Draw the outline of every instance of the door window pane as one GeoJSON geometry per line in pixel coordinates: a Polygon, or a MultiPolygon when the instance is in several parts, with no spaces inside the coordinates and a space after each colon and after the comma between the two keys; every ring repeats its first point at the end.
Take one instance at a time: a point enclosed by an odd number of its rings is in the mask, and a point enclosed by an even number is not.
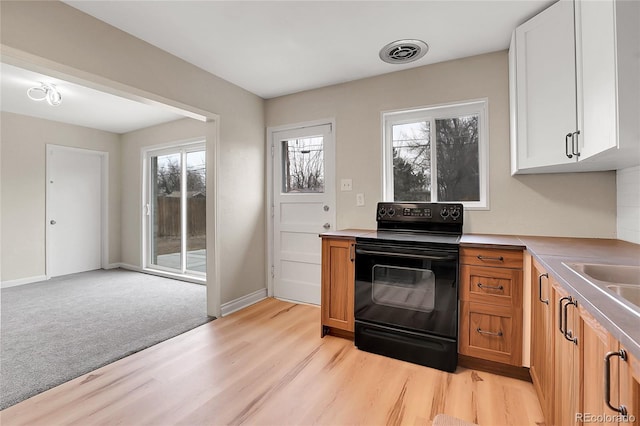
{"type": "Polygon", "coordinates": [[[282,183],[282,193],[324,193],[324,173],[323,140],[322,136],[306,138],[287,140],[281,142],[282,156],[282,183]]]}
{"type": "Polygon", "coordinates": [[[186,153],[187,181],[187,199],[186,197],[187,208],[186,212],[187,216],[187,250],[186,269],[206,273],[206,158],[205,151],[197,151],[186,153]]]}
{"type": "Polygon", "coordinates": [[[392,126],[392,133],[394,201],[431,201],[431,158],[430,135],[430,121],[421,121],[412,123],[398,124],[392,126]]]}
{"type": "Polygon", "coordinates": [[[180,269],[181,265],[181,206],[180,202],[181,174],[181,168],[180,153],[151,157],[151,163],[153,178],[152,197],[151,197],[153,221],[152,250],[152,263],[159,266],[176,269],[180,269]]]}
{"type": "Polygon", "coordinates": [[[478,115],[469,115],[454,118],[440,119],[435,119],[436,135],[437,169],[438,195],[438,201],[453,202],[480,201],[478,131],[478,115]]]}

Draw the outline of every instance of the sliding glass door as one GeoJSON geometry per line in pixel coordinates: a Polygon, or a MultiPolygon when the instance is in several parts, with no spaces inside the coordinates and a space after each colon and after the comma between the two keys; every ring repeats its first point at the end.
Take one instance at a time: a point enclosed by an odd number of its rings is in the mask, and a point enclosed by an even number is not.
{"type": "Polygon", "coordinates": [[[146,157],[148,174],[147,228],[146,267],[183,275],[202,276],[206,275],[206,159],[204,142],[148,152],[146,157]]]}

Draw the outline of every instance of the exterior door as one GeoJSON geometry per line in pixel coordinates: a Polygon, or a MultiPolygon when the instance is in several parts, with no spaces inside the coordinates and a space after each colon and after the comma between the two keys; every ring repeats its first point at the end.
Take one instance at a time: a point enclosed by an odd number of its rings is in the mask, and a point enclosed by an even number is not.
{"type": "Polygon", "coordinates": [[[272,142],[273,166],[273,204],[272,208],[273,230],[273,258],[272,271],[274,296],[283,299],[320,305],[321,295],[321,244],[320,233],[335,229],[335,209],[334,142],[331,124],[274,132],[272,142]]]}
{"type": "Polygon", "coordinates": [[[206,153],[204,143],[196,143],[147,152],[148,188],[147,213],[146,268],[189,276],[204,277],[206,273],[206,153]]]}
{"type": "Polygon", "coordinates": [[[67,148],[49,145],[47,149],[47,186],[48,206],[47,210],[48,244],[48,276],[53,277],[102,268],[102,246],[102,154],[94,151],[67,148]]]}

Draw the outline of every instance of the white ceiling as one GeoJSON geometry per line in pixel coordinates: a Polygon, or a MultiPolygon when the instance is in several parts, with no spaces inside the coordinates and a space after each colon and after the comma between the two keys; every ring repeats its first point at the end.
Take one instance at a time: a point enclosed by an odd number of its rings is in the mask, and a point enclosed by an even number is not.
{"type": "Polygon", "coordinates": [[[2,62],[0,66],[1,82],[1,99],[0,106],[2,111],[41,118],[121,134],[158,124],[175,120],[184,117],[161,107],[149,105],[126,99],[38,73],[16,67],[2,62]],[[58,106],[50,106],[46,101],[34,102],[27,97],[27,90],[32,87],[39,86],[39,82],[55,84],[62,96],[62,103],[58,106]]]}
{"type": "Polygon", "coordinates": [[[109,1],[82,0],[64,2],[264,98],[270,98],[305,90],[443,61],[506,49],[514,28],[556,0],[490,0],[347,1],[109,1]],[[411,64],[391,65],[381,61],[377,54],[386,43],[405,38],[424,40],[431,48],[425,57],[411,64]]]}
{"type": "MultiPolygon", "coordinates": [[[[223,1],[211,0],[189,1],[179,0],[114,1],[80,0],[66,3],[266,99],[306,90],[443,61],[506,49],[514,28],[556,0],[502,0],[326,1],[223,1]],[[403,65],[393,65],[382,62],[377,55],[386,43],[405,38],[420,39],[430,44],[428,54],[418,61],[403,65]]],[[[1,64],[1,110],[118,133],[123,133],[181,118],[169,110],[118,97],[6,64],[1,64]],[[45,102],[33,102],[27,98],[26,91],[40,81],[57,84],[63,96],[62,106],[52,107],[45,102]]]]}

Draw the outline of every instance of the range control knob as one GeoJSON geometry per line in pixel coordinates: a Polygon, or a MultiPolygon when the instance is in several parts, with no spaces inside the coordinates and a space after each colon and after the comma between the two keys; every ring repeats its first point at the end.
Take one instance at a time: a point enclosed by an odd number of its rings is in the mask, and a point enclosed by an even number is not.
{"type": "Polygon", "coordinates": [[[460,216],[460,210],[456,208],[457,209],[452,210],[450,214],[452,219],[457,220],[460,216]]]}
{"type": "Polygon", "coordinates": [[[392,207],[387,210],[387,214],[391,217],[395,215],[395,209],[392,207]]]}
{"type": "Polygon", "coordinates": [[[446,208],[442,208],[440,212],[441,217],[444,219],[445,219],[449,216],[449,212],[446,208]]]}
{"type": "Polygon", "coordinates": [[[381,217],[385,215],[386,213],[386,209],[383,207],[381,207],[378,212],[378,215],[381,217]]]}

